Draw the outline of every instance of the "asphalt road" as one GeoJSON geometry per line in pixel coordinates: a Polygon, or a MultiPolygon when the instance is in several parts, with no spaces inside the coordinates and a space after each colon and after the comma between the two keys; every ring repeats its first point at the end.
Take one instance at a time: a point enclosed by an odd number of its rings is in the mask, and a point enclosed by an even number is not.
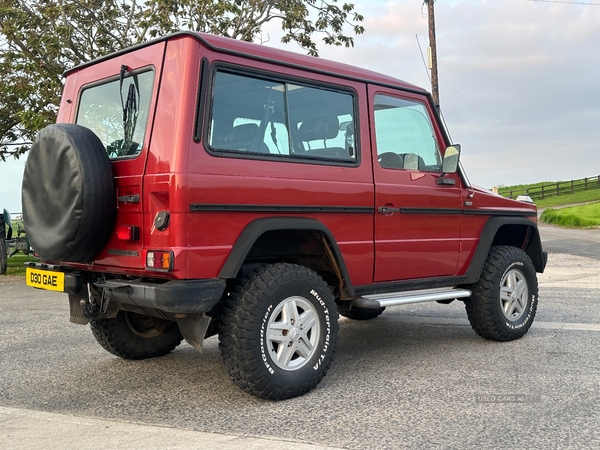
{"type": "Polygon", "coordinates": [[[591,229],[573,230],[554,226],[540,225],[539,227],[544,249],[549,252],[554,253],[562,253],[587,257],[600,260],[600,229],[591,229]]]}
{"type": "Polygon", "coordinates": [[[569,241],[578,240],[569,252],[593,254],[594,259],[551,253],[547,272],[540,276],[540,303],[534,325],[523,339],[507,343],[489,342],[477,336],[468,325],[462,302],[447,305],[423,304],[389,308],[381,317],[365,323],[341,319],[337,359],[321,384],[306,396],[282,402],[266,402],[247,395],[232,384],[221,363],[216,338],[207,339],[203,355],[185,343],[165,357],[143,361],[125,361],[108,354],[95,341],[88,327],[68,323],[68,303],[65,295],[29,289],[19,280],[0,277],[0,448],[210,448],[219,449],[276,447],[293,449],[344,448],[349,449],[448,448],[600,448],[600,304],[598,297],[600,283],[599,238],[587,235],[566,236],[545,226],[541,232],[546,248],[564,250],[569,241]]]}

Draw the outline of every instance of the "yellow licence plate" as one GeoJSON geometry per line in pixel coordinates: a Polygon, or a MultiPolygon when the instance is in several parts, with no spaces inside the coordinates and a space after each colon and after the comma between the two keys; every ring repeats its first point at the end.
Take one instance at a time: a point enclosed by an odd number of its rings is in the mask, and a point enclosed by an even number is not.
{"type": "Polygon", "coordinates": [[[26,285],[42,289],[64,292],[64,273],[30,268],[26,268],[26,285]]]}

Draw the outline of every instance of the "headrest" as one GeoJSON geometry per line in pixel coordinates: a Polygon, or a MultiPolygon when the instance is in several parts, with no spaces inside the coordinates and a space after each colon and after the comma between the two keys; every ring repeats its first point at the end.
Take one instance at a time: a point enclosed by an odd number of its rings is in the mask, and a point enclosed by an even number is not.
{"type": "Polygon", "coordinates": [[[310,141],[331,139],[336,137],[339,133],[339,121],[336,115],[331,114],[329,115],[320,115],[309,118],[301,124],[298,132],[300,140],[305,142],[310,141]]]}
{"type": "Polygon", "coordinates": [[[225,136],[223,140],[225,144],[235,144],[252,142],[255,138],[259,130],[258,125],[253,123],[244,124],[233,127],[229,133],[225,136]]]}

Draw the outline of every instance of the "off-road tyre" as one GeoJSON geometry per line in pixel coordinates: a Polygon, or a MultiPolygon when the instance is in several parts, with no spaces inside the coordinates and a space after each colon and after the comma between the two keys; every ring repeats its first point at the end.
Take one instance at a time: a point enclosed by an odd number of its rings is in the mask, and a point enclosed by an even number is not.
{"type": "Polygon", "coordinates": [[[7,270],[7,249],[6,242],[4,239],[0,239],[0,274],[6,274],[7,270]]]}
{"type": "Polygon", "coordinates": [[[232,293],[222,315],[219,338],[219,346],[225,367],[235,384],[245,391],[263,399],[272,400],[282,400],[302,395],[316,387],[326,374],[333,360],[338,336],[338,316],[334,299],[330,289],[322,278],[312,270],[302,266],[284,263],[262,266],[239,284],[232,293]]]}
{"type": "Polygon", "coordinates": [[[111,163],[102,142],[90,129],[74,124],[53,124],[44,128],[33,142],[25,168],[22,187],[23,221],[31,245],[42,259],[57,262],[66,261],[84,263],[92,261],[107,241],[113,229],[116,216],[116,192],[111,163]]]}
{"type": "Polygon", "coordinates": [[[538,300],[538,289],[536,271],[528,255],[521,249],[510,246],[494,246],[490,250],[479,281],[475,284],[468,287],[474,293],[465,302],[466,311],[471,325],[475,332],[486,339],[501,341],[510,341],[521,337],[526,334],[533,322],[536,312],[538,300]]]}
{"type": "Polygon", "coordinates": [[[6,238],[6,226],[4,218],[4,216],[1,212],[0,214],[0,240],[5,240],[6,238]]]}
{"type": "Polygon", "coordinates": [[[125,359],[138,360],[161,356],[167,354],[176,348],[181,342],[183,338],[179,330],[177,323],[148,316],[141,315],[121,310],[115,318],[95,320],[90,320],[90,326],[93,334],[99,344],[110,353],[125,359]]]}
{"type": "Polygon", "coordinates": [[[377,317],[381,315],[385,311],[385,307],[377,308],[370,308],[350,307],[350,302],[345,301],[343,302],[337,302],[337,310],[340,315],[350,319],[357,320],[369,320],[377,317]]]}

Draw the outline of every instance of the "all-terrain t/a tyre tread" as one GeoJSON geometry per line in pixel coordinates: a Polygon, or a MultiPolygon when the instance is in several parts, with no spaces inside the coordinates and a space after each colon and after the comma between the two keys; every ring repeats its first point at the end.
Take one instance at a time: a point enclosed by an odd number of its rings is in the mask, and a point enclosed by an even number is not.
{"type": "Polygon", "coordinates": [[[134,335],[132,331],[128,329],[124,319],[125,311],[120,311],[116,318],[110,319],[90,320],[90,326],[93,334],[98,343],[106,350],[110,353],[125,359],[134,360],[139,360],[162,356],[171,352],[180,344],[183,339],[176,324],[172,324],[163,334],[150,338],[141,338],[134,335]]]}
{"type": "Polygon", "coordinates": [[[528,331],[533,321],[537,308],[538,287],[534,267],[528,255],[521,249],[510,246],[493,246],[490,251],[479,280],[476,284],[469,287],[472,291],[472,297],[464,302],[470,324],[476,333],[487,339],[499,341],[508,341],[520,338],[528,331]],[[511,263],[518,260],[523,263],[523,271],[529,274],[528,281],[530,301],[530,308],[524,324],[516,329],[509,328],[506,320],[499,308],[499,298],[496,298],[495,294],[500,285],[503,274],[511,263]]]}
{"type": "Polygon", "coordinates": [[[303,266],[283,263],[261,267],[250,276],[242,281],[233,291],[221,318],[219,345],[225,368],[235,384],[243,390],[260,398],[272,400],[281,400],[302,395],[316,387],[326,374],[333,360],[338,329],[337,316],[334,299],[329,288],[323,279],[313,271],[303,266]],[[326,305],[331,318],[331,336],[329,357],[324,360],[312,379],[293,387],[282,387],[269,378],[265,372],[262,360],[256,356],[257,335],[255,331],[257,325],[261,323],[264,315],[261,311],[261,307],[270,302],[269,294],[291,281],[305,281],[315,286],[326,305]]]}

